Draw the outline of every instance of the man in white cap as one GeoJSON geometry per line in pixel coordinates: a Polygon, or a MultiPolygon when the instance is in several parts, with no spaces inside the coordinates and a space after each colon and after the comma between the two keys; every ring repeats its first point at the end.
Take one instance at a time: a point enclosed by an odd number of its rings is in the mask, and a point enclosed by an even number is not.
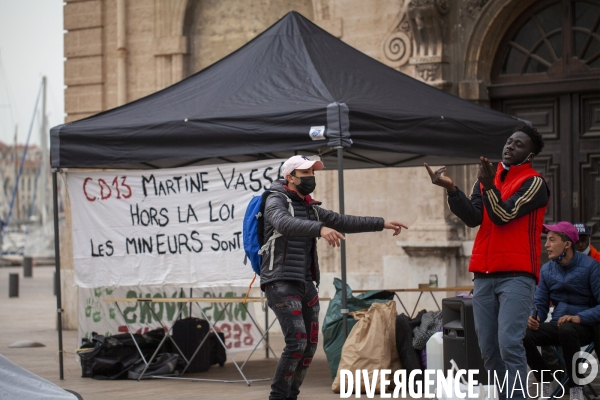
{"type": "Polygon", "coordinates": [[[320,278],[316,241],[319,237],[324,238],[332,247],[339,247],[345,233],[380,231],[384,229],[393,229],[397,236],[405,225],[394,221],[385,221],[381,218],[343,215],[321,208],[321,204],[310,197],[316,186],[314,172],[325,168],[320,160],[298,155],[290,158],[281,166],[281,173],[285,180],[272,183],[271,192],[265,203],[264,224],[264,235],[265,243],[261,268],[261,288],[265,291],[269,306],[277,317],[285,337],[286,345],[280,358],[272,384],[269,399],[297,399],[300,387],[317,348],[319,326],[318,319],[320,307],[317,289],[320,278]]]}

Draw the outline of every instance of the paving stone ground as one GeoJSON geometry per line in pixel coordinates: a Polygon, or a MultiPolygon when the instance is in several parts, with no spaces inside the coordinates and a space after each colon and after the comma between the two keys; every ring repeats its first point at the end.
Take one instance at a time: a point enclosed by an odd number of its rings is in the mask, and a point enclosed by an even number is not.
{"type": "MultiPolygon", "coordinates": [[[[223,399],[250,400],[267,399],[270,389],[270,381],[256,382],[249,386],[244,383],[228,383],[163,379],[151,379],[138,382],[129,380],[103,381],[81,377],[81,369],[74,353],[78,343],[76,331],[63,331],[63,342],[66,353],[64,360],[64,380],[59,380],[58,339],[56,328],[56,298],[53,294],[53,266],[35,266],[32,278],[24,278],[21,267],[0,267],[0,354],[27,370],[64,388],[77,392],[86,400],[103,399],[223,399]],[[8,298],[9,273],[19,273],[20,289],[18,298],[8,298]],[[28,348],[9,348],[10,344],[25,340],[43,343],[46,347],[28,348]]],[[[339,394],[332,393],[330,373],[321,344],[305,380],[300,398],[309,399],[340,399],[339,394]]],[[[265,359],[264,351],[258,351],[244,368],[248,378],[267,378],[273,375],[276,364],[273,358],[265,359]]],[[[189,374],[185,376],[213,379],[241,379],[232,362],[227,362],[224,367],[213,366],[207,373],[189,374]]],[[[284,345],[282,335],[271,335],[271,342],[275,352],[280,352],[284,345]]],[[[235,355],[236,360],[243,361],[248,354],[241,353],[235,355]]]]}

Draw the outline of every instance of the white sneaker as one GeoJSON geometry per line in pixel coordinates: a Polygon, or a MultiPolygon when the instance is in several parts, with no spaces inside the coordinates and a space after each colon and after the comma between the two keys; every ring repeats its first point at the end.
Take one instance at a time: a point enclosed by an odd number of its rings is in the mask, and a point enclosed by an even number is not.
{"type": "Polygon", "coordinates": [[[546,382],[542,384],[542,392],[540,398],[548,399],[550,396],[552,392],[550,383],[548,382],[546,382]]]}
{"type": "Polygon", "coordinates": [[[583,392],[583,388],[579,386],[574,387],[570,388],[570,399],[573,400],[583,400],[584,397],[583,392]]]}

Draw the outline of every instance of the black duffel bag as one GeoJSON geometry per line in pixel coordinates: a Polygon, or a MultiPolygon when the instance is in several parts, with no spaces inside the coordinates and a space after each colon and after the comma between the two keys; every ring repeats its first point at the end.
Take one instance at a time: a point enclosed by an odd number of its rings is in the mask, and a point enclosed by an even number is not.
{"type": "MultiPolygon", "coordinates": [[[[156,350],[165,333],[161,327],[145,334],[133,334],[134,338],[128,333],[114,335],[106,337],[97,334],[93,331],[91,339],[83,338],[81,347],[78,352],[81,361],[82,371],[82,377],[90,377],[94,379],[127,379],[127,372],[142,358],[136,346],[136,342],[147,360],[156,350]]],[[[168,351],[167,346],[163,345],[162,351],[168,351]]]]}

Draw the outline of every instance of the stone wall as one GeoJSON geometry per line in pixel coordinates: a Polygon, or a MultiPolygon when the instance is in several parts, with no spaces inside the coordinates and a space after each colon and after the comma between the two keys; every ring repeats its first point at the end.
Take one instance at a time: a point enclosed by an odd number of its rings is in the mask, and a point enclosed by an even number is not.
{"type": "Polygon", "coordinates": [[[104,102],[104,65],[106,56],[103,45],[103,39],[104,35],[102,13],[102,0],[97,0],[91,1],[65,2],[64,13],[64,27],[66,31],[64,44],[65,58],[65,86],[65,111],[67,115],[66,122],[84,118],[106,109],[104,102]]]}
{"type": "MultiPolygon", "coordinates": [[[[510,12],[524,9],[532,0],[324,0],[67,0],[65,4],[65,90],[67,121],[73,121],[142,97],[168,86],[208,66],[246,43],[291,10],[296,10],[348,44],[391,67],[441,89],[475,102],[488,103],[486,88],[495,47],[503,31],[518,15],[510,12]],[[492,33],[490,26],[498,26],[500,30],[492,33]]],[[[389,168],[345,172],[346,213],[360,215],[373,215],[400,220],[412,228],[396,239],[389,232],[348,235],[347,252],[349,281],[358,288],[384,287],[392,284],[404,287],[426,281],[432,271],[438,272],[441,284],[453,285],[471,283],[467,270],[470,243],[476,231],[466,228],[448,211],[443,190],[431,185],[424,168],[389,168]]],[[[318,187],[315,196],[328,208],[338,210],[337,172],[325,171],[317,174],[318,187]]],[[[325,296],[333,276],[339,276],[340,252],[319,242],[320,259],[325,279],[323,285],[325,296]]],[[[475,178],[474,167],[450,167],[449,172],[460,188],[469,191],[475,178]]]]}

